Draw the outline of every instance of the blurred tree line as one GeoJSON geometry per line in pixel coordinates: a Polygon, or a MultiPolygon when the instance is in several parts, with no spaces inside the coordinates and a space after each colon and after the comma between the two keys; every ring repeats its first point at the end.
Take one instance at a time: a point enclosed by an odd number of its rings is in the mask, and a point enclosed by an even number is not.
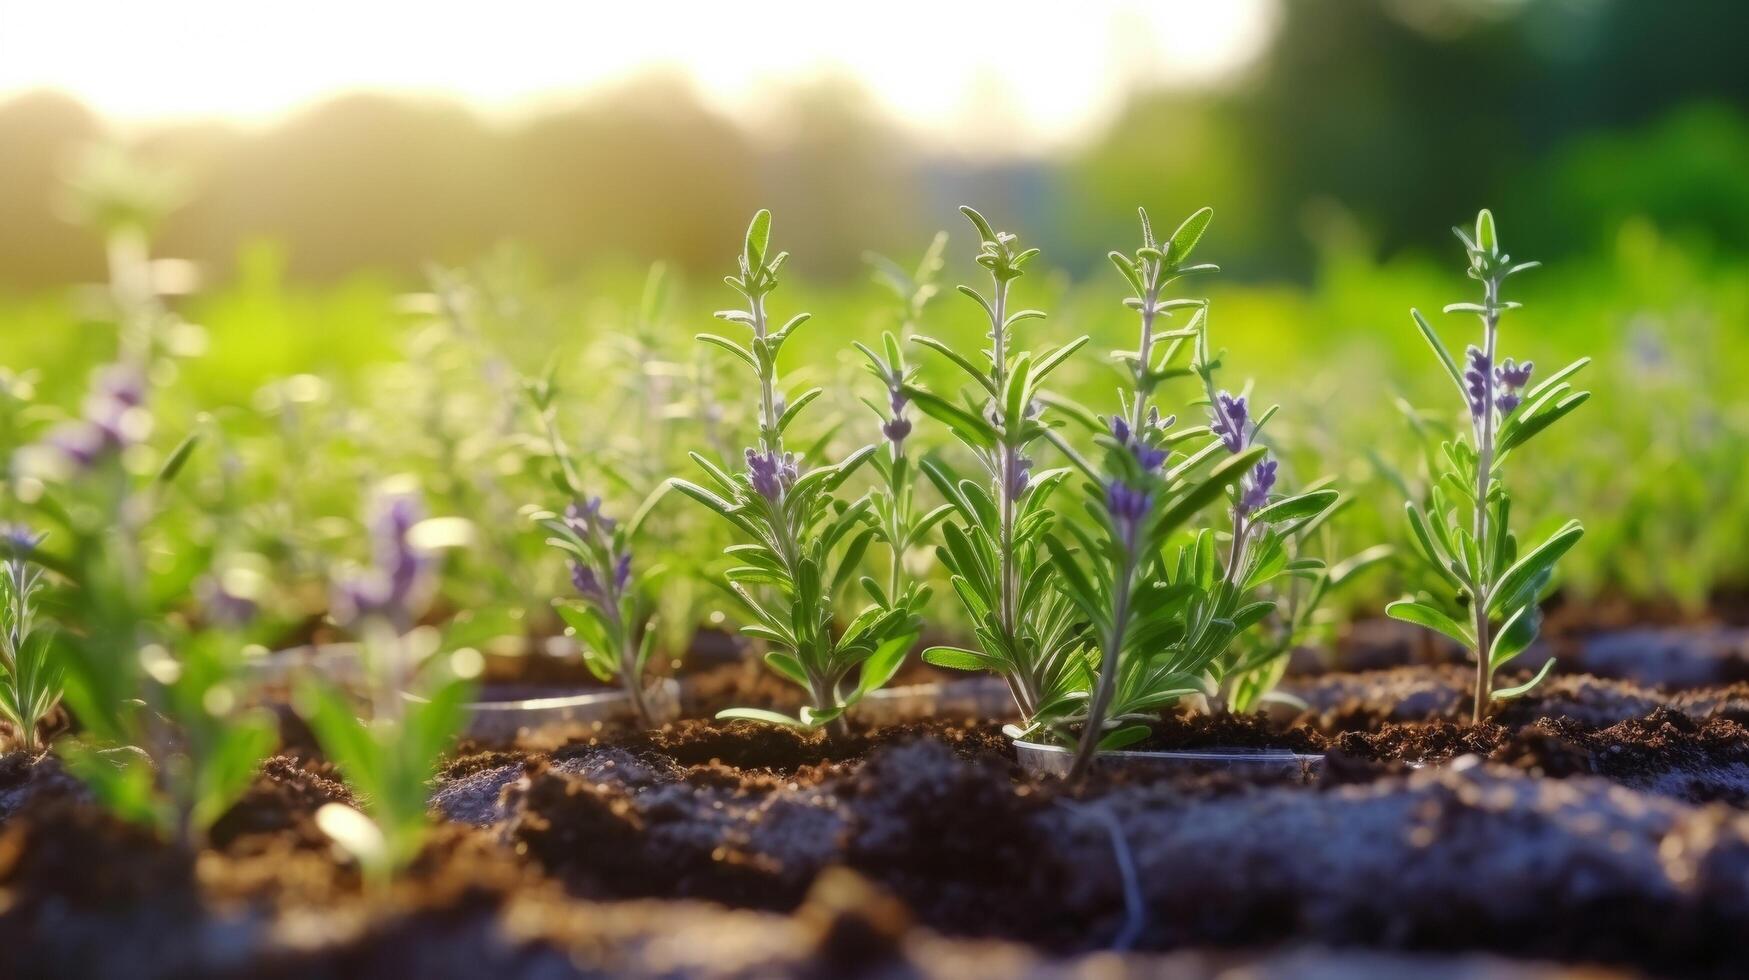
{"type": "MultiPolygon", "coordinates": [[[[1209,251],[1249,275],[1300,275],[1335,237],[1386,252],[1444,242],[1440,229],[1487,203],[1506,216],[1519,249],[1546,258],[1593,246],[1625,217],[1640,214],[1719,250],[1749,252],[1749,75],[1741,59],[1749,8],[1742,0],[1286,0],[1273,44],[1251,69],[1219,90],[1137,92],[1099,137],[1060,158],[987,160],[932,151],[910,142],[853,84],[829,78],[790,93],[755,131],[708,109],[685,81],[651,76],[515,122],[487,121],[452,103],[365,95],[339,97],[260,130],[217,124],[160,125],[127,140],[137,157],[180,171],[187,198],[163,229],[161,251],[223,267],[249,239],[281,241],[295,276],[326,279],[366,267],[411,272],[427,260],[468,261],[501,240],[521,241],[554,263],[666,257],[691,270],[718,271],[752,209],[773,206],[805,272],[854,276],[863,248],[910,252],[963,201],[975,201],[1045,246],[1056,262],[1084,270],[1131,236],[1135,204],[1169,215],[1212,203],[1219,213],[1209,251]]],[[[59,184],[78,147],[107,137],[105,123],[68,98],[41,92],[0,104],[0,286],[29,287],[96,277],[102,265],[98,244],[63,219],[59,184]]]]}

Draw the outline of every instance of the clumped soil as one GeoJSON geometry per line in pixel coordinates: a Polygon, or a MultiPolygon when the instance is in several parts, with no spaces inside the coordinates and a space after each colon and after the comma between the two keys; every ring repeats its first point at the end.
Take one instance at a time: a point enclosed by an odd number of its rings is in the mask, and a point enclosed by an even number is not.
{"type": "MultiPolygon", "coordinates": [[[[1276,717],[1174,714],[1155,724],[1148,749],[1287,748],[1326,759],[1311,785],[1222,773],[1100,771],[1080,791],[1024,772],[997,721],[946,718],[858,729],[840,739],[741,722],[682,721],[655,731],[576,732],[569,740],[462,745],[433,781],[433,839],[412,870],[387,891],[369,891],[313,824],[321,804],[355,801],[330,764],[295,744],[268,762],[246,796],[192,854],[105,816],[54,760],[0,755],[0,975],[233,976],[1065,976],[1117,970],[1138,975],[1601,976],[1653,973],[1739,976],[1749,971],[1749,734],[1749,687],[1740,681],[1680,686],[1565,672],[1480,726],[1467,723],[1468,669],[1433,659],[1365,671],[1301,673],[1287,686],[1307,707],[1276,717]]],[[[701,713],[775,689],[734,664],[708,671],[688,710],[701,713]]]]}

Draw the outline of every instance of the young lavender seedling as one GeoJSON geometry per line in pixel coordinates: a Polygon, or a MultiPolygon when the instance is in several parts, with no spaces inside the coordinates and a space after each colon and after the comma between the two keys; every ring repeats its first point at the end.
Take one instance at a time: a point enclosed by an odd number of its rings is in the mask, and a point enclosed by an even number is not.
{"type": "Polygon", "coordinates": [[[1519,697],[1534,688],[1548,674],[1552,659],[1526,684],[1493,691],[1493,675],[1531,644],[1540,629],[1540,598],[1552,579],[1555,564],[1584,534],[1580,522],[1570,520],[1537,546],[1522,552],[1510,526],[1510,497],[1500,477],[1512,452],[1586,401],[1590,392],[1574,391],[1567,380],[1590,362],[1583,357],[1528,390],[1533,364],[1498,359],[1501,315],[1521,305],[1500,298],[1505,280],[1540,263],[1515,263],[1501,248],[1492,214],[1484,209],[1478,214],[1473,237],[1454,227],[1469,259],[1468,275],[1483,285],[1482,303],[1451,303],[1444,311],[1475,313],[1482,327],[1482,347],[1469,346],[1462,369],[1421,313],[1411,310],[1412,317],[1462,398],[1471,422],[1469,440],[1459,437],[1442,444],[1443,461],[1421,506],[1410,500],[1406,508],[1413,541],[1440,584],[1441,595],[1424,594],[1392,603],[1386,610],[1392,617],[1433,629],[1467,646],[1477,661],[1472,718],[1476,724],[1487,718],[1491,702],[1519,697]]]}
{"type": "Polygon", "coordinates": [[[739,274],[724,280],[747,300],[747,308],[718,312],[717,317],[746,327],[751,336],[747,345],[710,333],[698,339],[727,351],[749,367],[758,382],[758,444],[745,450],[746,472],[733,475],[697,452],[692,455],[715,489],[676,479],[671,485],[720,515],[750,540],[728,550],[738,564],[725,572],[730,593],[753,619],[741,632],[771,645],[766,664],[807,691],[812,702],[794,718],[775,712],[745,708],[722,711],[718,718],[742,718],[808,728],[824,726],[834,735],[846,734],[845,711],[893,677],[922,628],[917,611],[927,599],[928,589],[913,582],[902,594],[890,593],[859,572],[864,555],[880,530],[870,522],[871,496],[847,504],[833,497],[846,480],[878,451],[870,444],[835,464],[806,469],[806,461],[787,449],[783,437],[802,409],[821,393],[817,387],[802,392],[786,403],[779,386],[777,360],[784,344],[809,317],[801,313],[773,330],[765,307],[787,253],[770,251],[770,214],[762,209],[751,222],[739,261],[739,274]],[[842,631],[835,629],[835,609],[856,582],[873,599],[842,631]],[[775,603],[754,594],[761,586],[779,601],[775,603]]]}
{"type": "Polygon", "coordinates": [[[628,527],[602,514],[601,497],[585,497],[581,489],[580,470],[557,426],[554,381],[550,376],[524,385],[544,429],[555,464],[554,485],[573,499],[563,514],[537,509],[530,517],[550,534],[546,542],[566,554],[576,600],[555,600],[554,607],[580,643],[585,665],[600,681],[621,683],[640,725],[653,728],[658,722],[643,680],[656,637],[651,606],[645,601],[643,584],[634,574],[631,539],[660,496],[660,490],[645,502],[628,527]]]}
{"type": "Polygon", "coordinates": [[[885,401],[864,400],[880,421],[887,452],[877,453],[873,461],[882,479],[882,486],[872,493],[872,508],[878,539],[888,548],[889,572],[884,588],[888,595],[900,594],[906,580],[904,557],[925,540],[930,529],[952,510],[948,504],[919,515],[915,497],[916,464],[908,452],[906,443],[914,426],[909,416],[910,398],[905,389],[914,381],[915,367],[907,363],[903,347],[925,306],[937,291],[933,280],[942,267],[946,233],[937,233],[914,274],[908,274],[890,260],[871,254],[868,259],[878,270],[877,280],[892,290],[900,302],[900,333],[884,332],[880,352],[858,341],[853,345],[867,359],[869,372],[883,385],[885,401]]]}
{"type": "Polygon", "coordinates": [[[573,502],[562,515],[539,511],[532,517],[549,532],[548,543],[567,554],[571,581],[579,599],[555,602],[555,608],[579,640],[586,665],[600,681],[618,681],[627,695],[639,723],[648,729],[659,724],[643,680],[655,637],[648,608],[634,574],[630,542],[632,530],[603,515],[599,496],[583,502],[573,502]]]}
{"type": "Polygon", "coordinates": [[[1110,258],[1136,293],[1125,301],[1140,319],[1137,349],[1118,353],[1129,385],[1099,442],[1105,450],[1103,467],[1086,482],[1087,508],[1095,520],[1095,532],[1065,522],[1076,549],[1054,535],[1046,539],[1061,586],[1091,623],[1100,653],[1095,682],[1081,712],[1058,710],[1042,720],[1055,728],[1078,721],[1081,729],[1069,779],[1081,779],[1098,751],[1130,744],[1149,732],[1140,721],[1183,696],[1205,689],[1216,659],[1252,612],[1230,613],[1232,591],[1209,572],[1207,538],[1199,535],[1198,548],[1181,550],[1177,564],[1165,560],[1166,544],[1194,515],[1247,475],[1263,456],[1261,447],[1242,446],[1229,458],[1219,458],[1225,443],[1217,440],[1174,460],[1176,446],[1209,433],[1201,428],[1175,430],[1176,417],[1162,417],[1151,399],[1160,382],[1191,373],[1179,360],[1199,331],[1204,301],[1164,299],[1161,292],[1182,276],[1214,270],[1214,266],[1187,262],[1212,216],[1205,208],[1189,217],[1165,243],[1156,241],[1145,212],[1141,214],[1143,242],[1134,257],[1114,252],[1110,258]],[[1182,330],[1160,331],[1156,319],[1180,309],[1196,309],[1198,319],[1182,330]]]}
{"type": "MultiPolygon", "coordinates": [[[[1314,530],[1325,525],[1343,503],[1337,490],[1316,485],[1297,495],[1276,495],[1280,462],[1267,453],[1231,492],[1229,549],[1216,591],[1215,614],[1247,625],[1269,627],[1270,638],[1252,637],[1250,629],[1241,629],[1217,663],[1219,682],[1216,704],[1240,714],[1253,710],[1280,678],[1287,658],[1324,593],[1385,554],[1371,551],[1346,564],[1337,580],[1321,558],[1304,553],[1303,542],[1314,530]],[[1306,582],[1312,583],[1309,597],[1300,590],[1306,582]],[[1284,576],[1290,581],[1286,588],[1276,587],[1284,576]]],[[[1278,405],[1254,414],[1245,395],[1218,389],[1215,378],[1225,356],[1210,349],[1208,309],[1199,311],[1195,325],[1196,351],[1192,369],[1202,382],[1212,430],[1227,453],[1236,454],[1259,444],[1263,428],[1278,410],[1278,405]]]]}
{"type": "Polygon", "coordinates": [[[0,568],[0,712],[15,729],[18,748],[31,755],[39,749],[38,734],[40,724],[60,700],[62,666],[53,658],[51,649],[52,629],[36,620],[36,596],[42,586],[43,569],[32,559],[44,536],[18,525],[0,531],[0,545],[6,549],[0,568]]]}
{"type": "Polygon", "coordinates": [[[942,524],[945,543],[937,552],[972,623],[979,648],[936,646],[923,652],[925,661],[946,668],[995,672],[1006,680],[1026,729],[1042,714],[1057,711],[1084,692],[1091,676],[1084,655],[1085,627],[1074,606],[1042,571],[1042,540],[1055,519],[1047,501],[1070,470],[1058,469],[1033,474],[1032,447],[1043,438],[1067,449],[1043,417],[1038,390],[1048,375],[1086,342],[1084,335],[1039,357],[1016,349],[1016,325],[1045,315],[1035,309],[1009,310],[1010,288],[1039,250],[1018,248],[1014,234],[999,233],[977,210],[960,208],[981,237],[977,262],[990,272],[990,296],[962,284],[958,290],[978,303],[988,319],[990,345],[981,366],[940,340],[922,336],[912,338],[958,367],[974,387],[963,404],[906,383],[900,391],[926,414],[947,426],[986,468],[988,484],[961,478],[937,459],[919,464],[958,519],[942,524]]]}
{"type": "Polygon", "coordinates": [[[428,785],[439,759],[464,724],[471,677],[479,672],[479,656],[460,651],[449,657],[435,657],[436,632],[413,627],[436,584],[432,552],[421,540],[423,509],[419,497],[406,489],[384,488],[374,500],[369,520],[373,541],[373,562],[337,582],[333,602],[335,619],[359,637],[371,710],[368,720],[357,717],[352,696],[316,679],[299,690],[299,704],[322,748],[361,797],[363,812],[339,803],[327,803],[315,814],[319,828],[358,861],[368,878],[378,886],[417,855],[426,834],[428,785]]]}

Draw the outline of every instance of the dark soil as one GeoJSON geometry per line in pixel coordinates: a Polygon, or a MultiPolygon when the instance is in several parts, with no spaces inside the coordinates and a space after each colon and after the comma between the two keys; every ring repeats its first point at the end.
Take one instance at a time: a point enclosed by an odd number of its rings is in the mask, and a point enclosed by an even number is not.
{"type": "MultiPolygon", "coordinates": [[[[54,760],[0,755],[0,976],[944,976],[1078,975],[1607,976],[1617,972],[1735,976],[1749,972],[1749,732],[1749,683],[1673,684],[1563,672],[1480,727],[1467,724],[1468,668],[1433,658],[1371,671],[1298,675],[1287,687],[1309,706],[1294,717],[1170,716],[1158,722],[1146,748],[1286,748],[1327,757],[1316,783],[1301,786],[1220,774],[1101,771],[1080,791],[1023,773],[997,722],[932,721],[856,730],[840,740],[741,722],[684,721],[653,732],[582,733],[562,744],[463,745],[434,782],[435,831],[424,856],[390,891],[370,893],[313,824],[321,804],[355,801],[330,766],[305,748],[270,759],[245,798],[215,826],[205,847],[191,855],[105,816],[54,760]]],[[[792,689],[731,664],[703,673],[687,709],[696,715],[731,703],[794,707],[792,689]]]]}

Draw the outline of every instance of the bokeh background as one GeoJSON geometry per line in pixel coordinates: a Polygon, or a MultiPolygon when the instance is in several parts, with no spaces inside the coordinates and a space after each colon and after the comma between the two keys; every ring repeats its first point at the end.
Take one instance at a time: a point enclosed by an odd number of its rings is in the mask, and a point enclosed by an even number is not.
{"type": "MultiPolygon", "coordinates": [[[[114,273],[116,209],[149,232],[155,272],[181,322],[158,374],[162,441],[198,424],[218,427],[232,468],[191,490],[230,523],[189,531],[280,562],[286,579],[319,582],[310,554],[356,550],[343,522],[371,478],[421,471],[443,508],[501,528],[502,549],[457,570],[456,605],[531,605],[547,580],[517,566],[537,552],[515,512],[540,494],[514,380],[556,362],[579,383],[566,412],[577,439],[618,475],[602,484],[631,507],[699,441],[732,442],[745,400],[689,340],[731,296],[718,286],[754,208],[774,209],[777,243],[795,255],[781,310],[813,309],[820,325],[785,366],[792,377],[831,384],[847,440],[869,424],[850,344],[901,325],[900,304],[870,278],[869,251],[913,265],[939,228],[950,231],[943,283],[973,280],[972,245],[953,207],[968,202],[1045,251],[1021,301],[1051,311],[1038,342],[1091,332],[1101,348],[1121,345],[1129,328],[1106,251],[1136,246],[1138,204],[1168,226],[1203,204],[1217,213],[1200,253],[1224,268],[1207,286],[1232,379],[1285,406],[1277,429],[1300,480],[1335,475],[1362,500],[1342,530],[1350,550],[1401,537],[1397,508],[1419,479],[1424,425],[1456,421],[1445,387],[1406,312],[1474,298],[1450,227],[1492,207],[1511,253],[1547,263],[1523,282],[1503,351],[1552,367],[1589,354],[1594,402],[1517,466],[1527,524],[1579,515],[1592,530],[1567,568],[1566,595],[1688,615],[1737,611],[1749,574],[1749,498],[1741,480],[1749,423],[1741,378],[1749,360],[1749,5],[1729,0],[1227,0],[1217,3],[695,5],[308,3],[278,10],[219,3],[0,3],[0,351],[16,440],[75,410],[90,368],[114,357],[117,335],[99,285],[114,273]],[[644,302],[651,262],[667,269],[662,303],[644,302]],[[648,410],[651,428],[622,425],[627,404],[648,410]]],[[[947,289],[914,326],[976,347],[978,312],[947,289]]],[[[1110,401],[1110,375],[1091,357],[1064,376],[1072,395],[1098,407],[1110,401]]],[[[1444,317],[1449,345],[1467,343],[1470,323],[1444,317]]],[[[1387,575],[1372,599],[1405,585],[1387,575]]]]}

